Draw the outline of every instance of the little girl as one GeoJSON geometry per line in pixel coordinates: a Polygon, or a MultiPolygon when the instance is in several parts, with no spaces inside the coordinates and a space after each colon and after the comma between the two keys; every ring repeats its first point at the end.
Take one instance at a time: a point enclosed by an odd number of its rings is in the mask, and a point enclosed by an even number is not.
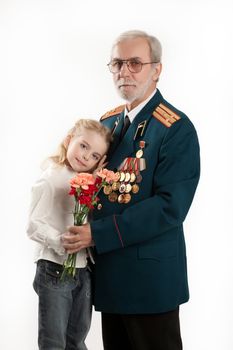
{"type": "Polygon", "coordinates": [[[50,158],[47,167],[43,172],[40,178],[32,188],[32,194],[28,228],[27,233],[30,238],[38,243],[35,259],[37,263],[37,268],[33,286],[39,297],[39,312],[38,325],[39,329],[38,342],[40,350],[86,350],[85,339],[90,328],[92,307],[90,272],[87,265],[87,254],[84,249],[77,254],[76,265],[76,273],[74,278],[67,277],[64,281],[60,278],[62,273],[64,260],[68,257],[61,243],[60,236],[67,230],[67,226],[73,225],[73,215],[74,203],[73,196],[68,195],[70,188],[69,180],[78,172],[92,172],[103,163],[111,140],[110,130],[96,120],[80,119],[69,132],[60,146],[58,154],[50,158]]]}

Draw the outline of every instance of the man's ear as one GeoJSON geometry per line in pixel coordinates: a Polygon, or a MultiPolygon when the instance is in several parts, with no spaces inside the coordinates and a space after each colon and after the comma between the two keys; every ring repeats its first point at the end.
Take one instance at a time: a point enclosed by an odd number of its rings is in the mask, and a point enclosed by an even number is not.
{"type": "Polygon", "coordinates": [[[70,141],[72,137],[72,135],[67,135],[63,142],[63,144],[66,150],[68,148],[70,141]]]}
{"type": "Polygon", "coordinates": [[[159,79],[159,77],[161,73],[162,69],[162,64],[160,63],[156,63],[155,66],[155,73],[153,75],[153,79],[156,83],[159,79]]]}

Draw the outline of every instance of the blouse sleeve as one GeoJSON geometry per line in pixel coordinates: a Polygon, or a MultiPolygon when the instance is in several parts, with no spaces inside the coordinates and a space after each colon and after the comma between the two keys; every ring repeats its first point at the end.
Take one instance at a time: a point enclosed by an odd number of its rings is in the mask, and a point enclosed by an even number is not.
{"type": "Polygon", "coordinates": [[[55,228],[51,224],[49,219],[51,210],[53,204],[54,190],[47,180],[42,179],[38,181],[32,189],[31,200],[29,214],[29,219],[27,229],[27,234],[29,238],[49,248],[54,250],[58,255],[64,255],[65,251],[61,244],[60,237],[61,239],[61,233],[55,228]]]}

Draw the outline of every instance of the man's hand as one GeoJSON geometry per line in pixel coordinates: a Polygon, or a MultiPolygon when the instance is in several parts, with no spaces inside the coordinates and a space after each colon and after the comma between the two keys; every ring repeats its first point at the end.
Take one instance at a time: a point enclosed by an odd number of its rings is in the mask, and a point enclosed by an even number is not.
{"type": "Polygon", "coordinates": [[[61,237],[62,244],[68,254],[76,253],[82,249],[92,246],[94,246],[94,242],[93,242],[91,233],[90,224],[88,223],[81,226],[72,226],[68,228],[68,232],[65,232],[61,237]]]}

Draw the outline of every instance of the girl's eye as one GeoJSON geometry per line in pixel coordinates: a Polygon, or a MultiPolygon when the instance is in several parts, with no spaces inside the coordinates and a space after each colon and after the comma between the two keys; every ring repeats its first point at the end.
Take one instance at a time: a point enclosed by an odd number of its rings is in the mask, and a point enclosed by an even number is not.
{"type": "Polygon", "coordinates": [[[93,159],[97,161],[99,160],[99,156],[95,155],[93,155],[93,159]]]}
{"type": "Polygon", "coordinates": [[[82,149],[85,149],[86,147],[86,145],[82,143],[80,145],[82,149]]]}

